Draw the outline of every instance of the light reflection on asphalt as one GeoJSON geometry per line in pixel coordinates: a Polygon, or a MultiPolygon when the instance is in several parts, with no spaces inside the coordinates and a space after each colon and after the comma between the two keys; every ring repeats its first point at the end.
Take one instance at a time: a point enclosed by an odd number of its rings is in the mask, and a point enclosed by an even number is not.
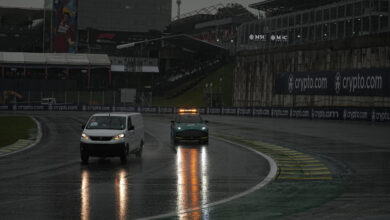
{"type": "Polygon", "coordinates": [[[81,191],[81,220],[89,220],[90,212],[90,203],[89,198],[90,200],[89,183],[89,173],[87,170],[83,170],[82,173],[82,177],[81,188],[80,193],[81,191]]]}
{"type": "MultiPolygon", "coordinates": [[[[125,169],[121,169],[115,172],[115,184],[114,182],[115,191],[116,211],[117,219],[122,220],[127,219],[128,198],[129,191],[128,184],[127,173],[125,169]]],[[[88,170],[83,170],[81,174],[82,181],[81,182],[81,220],[87,220],[91,219],[90,216],[91,205],[90,203],[91,199],[90,190],[90,174],[88,170]]]]}
{"type": "Polygon", "coordinates": [[[117,205],[116,207],[120,209],[115,213],[119,214],[118,218],[117,219],[121,220],[125,220],[127,216],[127,212],[128,192],[128,188],[127,181],[126,172],[123,168],[116,173],[115,185],[116,199],[117,205]]]}
{"type": "Polygon", "coordinates": [[[192,146],[185,146],[179,145],[177,148],[177,212],[180,219],[208,219],[208,215],[207,211],[199,208],[208,203],[208,171],[207,150],[207,146],[194,147],[192,146]],[[196,209],[192,212],[190,217],[184,211],[190,209],[196,209]]]}

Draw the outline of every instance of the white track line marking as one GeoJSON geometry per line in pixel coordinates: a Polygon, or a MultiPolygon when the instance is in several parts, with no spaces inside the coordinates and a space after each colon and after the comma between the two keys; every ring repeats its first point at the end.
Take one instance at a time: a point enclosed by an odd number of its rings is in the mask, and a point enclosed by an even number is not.
{"type": "Polygon", "coordinates": [[[149,217],[141,218],[139,220],[152,219],[165,218],[172,217],[192,212],[210,208],[214,206],[226,203],[239,198],[245,196],[254,192],[265,186],[275,179],[278,170],[276,162],[270,157],[267,155],[261,152],[257,151],[253,149],[237,143],[221,138],[215,137],[213,136],[212,138],[228,143],[234,145],[238,146],[253,152],[259,155],[267,160],[270,166],[270,171],[268,175],[259,183],[253,187],[244,192],[240,193],[228,198],[207,204],[198,207],[182,210],[171,212],[164,214],[149,217]]]}

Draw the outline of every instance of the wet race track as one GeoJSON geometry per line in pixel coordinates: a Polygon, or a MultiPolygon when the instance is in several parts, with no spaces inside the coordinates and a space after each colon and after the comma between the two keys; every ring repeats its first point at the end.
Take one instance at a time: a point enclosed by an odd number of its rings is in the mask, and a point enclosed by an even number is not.
{"type": "MultiPolygon", "coordinates": [[[[81,131],[81,126],[88,118],[89,114],[84,114],[80,116],[68,114],[51,114],[47,115],[40,113],[35,115],[43,127],[43,140],[33,149],[0,159],[0,216],[8,218],[23,219],[114,219],[139,218],[186,210],[227,198],[249,189],[261,181],[269,172],[268,162],[252,152],[211,138],[209,145],[200,145],[196,142],[184,143],[176,146],[172,145],[170,140],[169,119],[162,121],[151,120],[145,119],[146,137],[143,155],[141,159],[132,156],[127,165],[121,165],[119,158],[111,158],[107,159],[91,158],[88,165],[80,164],[79,143],[81,131]]],[[[191,214],[200,216],[208,214],[200,211],[191,214]]]]}
{"type": "MultiPolygon", "coordinates": [[[[87,166],[80,163],[79,144],[82,123],[86,121],[91,113],[58,113],[36,112],[31,114],[42,124],[43,137],[40,143],[29,150],[0,158],[0,219],[131,219],[155,217],[163,217],[185,219],[256,219],[278,217],[296,219],[364,219],[364,217],[374,217],[388,219],[390,211],[390,149],[389,126],[385,124],[374,125],[367,123],[273,119],[260,119],[209,116],[205,117],[210,121],[210,131],[213,135],[208,146],[192,142],[173,145],[170,139],[170,117],[145,115],[145,144],[142,159],[132,156],[127,165],[121,164],[119,158],[100,159],[92,158],[87,166]],[[257,192],[232,201],[227,200],[238,194],[249,190],[263,181],[270,171],[270,165],[266,159],[248,150],[215,137],[221,134],[230,137],[240,137],[249,140],[270,143],[269,148],[260,148],[279,160],[279,173],[272,183],[257,192]],[[295,176],[291,174],[294,168],[280,156],[282,151],[295,156],[296,162],[308,158],[319,166],[312,167],[312,175],[295,176]],[[227,202],[210,208],[206,206],[222,200],[227,202]],[[324,201],[318,197],[327,197],[324,201]],[[272,151],[268,150],[275,145],[272,151]]],[[[315,166],[300,162],[302,167],[315,166]]]]}

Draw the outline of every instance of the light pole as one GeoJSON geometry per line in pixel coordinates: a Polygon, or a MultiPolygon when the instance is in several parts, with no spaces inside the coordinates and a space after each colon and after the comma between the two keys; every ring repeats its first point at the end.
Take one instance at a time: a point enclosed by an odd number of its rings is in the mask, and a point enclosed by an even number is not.
{"type": "Polygon", "coordinates": [[[46,26],[45,28],[46,24],[46,1],[44,1],[43,4],[43,23],[42,38],[42,53],[46,52],[45,51],[45,34],[46,28],[45,30],[46,26]]]}
{"type": "Polygon", "coordinates": [[[179,21],[180,17],[180,12],[181,0],[178,0],[176,1],[177,5],[177,18],[179,21]]]}

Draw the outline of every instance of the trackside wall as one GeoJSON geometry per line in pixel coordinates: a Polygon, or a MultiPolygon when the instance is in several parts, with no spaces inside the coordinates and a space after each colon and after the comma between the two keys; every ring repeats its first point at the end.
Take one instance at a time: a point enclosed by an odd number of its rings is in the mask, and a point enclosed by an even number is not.
{"type": "MultiPolygon", "coordinates": [[[[343,107],[347,106],[352,107],[390,107],[390,99],[389,95],[364,95],[317,94],[282,94],[275,92],[275,88],[279,86],[275,81],[278,73],[300,73],[311,72],[311,73],[331,71],[331,72],[346,71],[352,70],[357,71],[364,69],[368,70],[381,68],[386,74],[390,74],[390,35],[387,33],[382,35],[364,37],[338,41],[333,41],[279,48],[273,48],[258,50],[248,50],[239,53],[236,58],[236,64],[234,74],[234,80],[233,105],[236,107],[269,107],[273,106],[282,107],[343,107]]],[[[384,86],[388,87],[388,81],[384,82],[384,86]]]]}

